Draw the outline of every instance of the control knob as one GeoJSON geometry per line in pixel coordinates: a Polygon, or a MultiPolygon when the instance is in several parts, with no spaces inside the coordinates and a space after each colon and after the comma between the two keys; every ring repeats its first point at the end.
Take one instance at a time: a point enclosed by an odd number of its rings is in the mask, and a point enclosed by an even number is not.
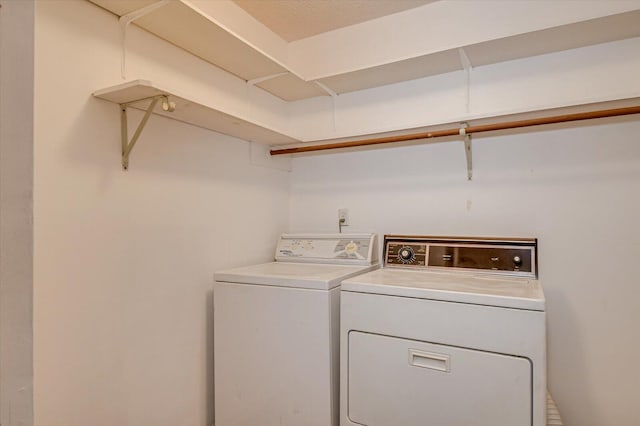
{"type": "Polygon", "coordinates": [[[356,253],[358,249],[358,245],[355,242],[351,241],[345,246],[345,251],[348,255],[352,255],[356,253]]]}
{"type": "Polygon", "coordinates": [[[520,266],[522,264],[522,260],[521,257],[516,255],[516,256],[513,257],[513,262],[516,266],[520,266]]]}
{"type": "Polygon", "coordinates": [[[408,246],[404,246],[399,250],[398,255],[398,259],[403,263],[410,263],[414,261],[415,259],[415,253],[412,247],[408,246]]]}

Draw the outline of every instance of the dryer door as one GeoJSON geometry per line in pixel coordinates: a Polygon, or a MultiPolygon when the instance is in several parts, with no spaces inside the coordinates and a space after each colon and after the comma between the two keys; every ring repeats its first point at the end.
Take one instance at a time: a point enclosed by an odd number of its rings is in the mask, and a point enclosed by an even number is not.
{"type": "Polygon", "coordinates": [[[531,400],[532,396],[531,381],[532,369],[530,361],[524,358],[385,336],[353,331],[349,335],[348,388],[348,417],[352,422],[368,426],[470,426],[532,426],[531,400]]]}

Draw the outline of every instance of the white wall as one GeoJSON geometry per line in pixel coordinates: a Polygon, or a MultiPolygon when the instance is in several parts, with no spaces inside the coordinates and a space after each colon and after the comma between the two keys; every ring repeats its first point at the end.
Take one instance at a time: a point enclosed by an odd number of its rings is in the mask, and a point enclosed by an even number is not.
{"type": "Polygon", "coordinates": [[[637,400],[640,373],[635,366],[640,355],[636,329],[640,316],[640,290],[636,268],[640,254],[640,145],[638,141],[640,121],[634,118],[592,122],[571,128],[554,127],[543,130],[476,138],[473,144],[474,180],[468,183],[462,141],[295,158],[293,165],[291,200],[291,231],[336,231],[337,208],[349,208],[351,225],[346,231],[373,231],[379,233],[498,236],[530,236],[539,238],[540,274],[547,298],[548,320],[549,385],[568,426],[626,426],[637,424],[640,412],[637,400]]]}
{"type": "MultiPolygon", "coordinates": [[[[85,1],[44,1],[36,3],[35,143],[35,233],[34,306],[35,419],[37,426],[177,426],[203,426],[212,423],[212,274],[217,269],[271,259],[277,235],[288,228],[288,172],[250,165],[249,143],[163,118],[152,116],[132,154],[129,171],[123,173],[120,163],[120,123],[118,106],[92,97],[91,92],[120,82],[120,38],[115,16],[85,1]]],[[[188,92],[209,93],[219,87],[220,72],[196,58],[132,26],[129,36],[128,79],[144,78],[188,92]]],[[[132,110],[129,121],[132,131],[142,114],[132,110]]]]}
{"type": "Polygon", "coordinates": [[[34,7],[32,2],[2,1],[0,11],[0,424],[8,426],[28,426],[33,424],[33,329],[32,325],[33,263],[33,96],[34,7]]]}

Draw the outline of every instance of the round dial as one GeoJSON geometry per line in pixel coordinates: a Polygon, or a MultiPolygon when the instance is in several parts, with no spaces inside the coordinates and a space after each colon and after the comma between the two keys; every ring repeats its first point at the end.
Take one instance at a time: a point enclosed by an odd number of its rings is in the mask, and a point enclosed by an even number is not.
{"type": "Polygon", "coordinates": [[[355,242],[351,241],[345,247],[345,252],[350,255],[354,254],[356,253],[358,249],[358,245],[355,242]]]}
{"type": "Polygon", "coordinates": [[[522,264],[522,260],[521,257],[516,255],[516,256],[513,257],[513,263],[518,266],[520,266],[522,264]]]}
{"type": "Polygon", "coordinates": [[[398,252],[398,258],[400,262],[405,263],[411,263],[415,261],[415,253],[413,248],[409,246],[403,246],[398,252]]]}

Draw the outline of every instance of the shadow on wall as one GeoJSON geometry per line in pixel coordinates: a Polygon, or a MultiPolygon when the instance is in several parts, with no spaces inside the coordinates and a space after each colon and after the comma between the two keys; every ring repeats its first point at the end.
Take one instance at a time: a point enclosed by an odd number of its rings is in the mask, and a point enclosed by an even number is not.
{"type": "Polygon", "coordinates": [[[561,338],[548,336],[547,341],[548,388],[557,405],[563,420],[581,418],[591,418],[591,424],[600,425],[607,425],[605,419],[597,418],[597,412],[591,408],[597,406],[592,390],[594,385],[589,379],[589,370],[584,355],[584,337],[580,333],[580,329],[576,321],[575,314],[571,308],[572,304],[559,285],[554,287],[545,288],[545,296],[547,300],[547,311],[554,319],[554,327],[550,328],[548,323],[546,332],[562,334],[561,338]],[[571,401],[563,397],[569,393],[580,395],[581,405],[577,407],[571,405],[571,401]],[[553,345],[554,341],[562,341],[563,348],[558,348],[553,345]],[[550,369],[554,365],[562,365],[561,368],[550,369]],[[569,353],[561,351],[565,348],[571,348],[569,353]],[[559,388],[563,388],[563,392],[558,392],[559,388]],[[581,413],[572,413],[573,409],[581,413]],[[553,309],[554,305],[560,309],[553,309]]]}

